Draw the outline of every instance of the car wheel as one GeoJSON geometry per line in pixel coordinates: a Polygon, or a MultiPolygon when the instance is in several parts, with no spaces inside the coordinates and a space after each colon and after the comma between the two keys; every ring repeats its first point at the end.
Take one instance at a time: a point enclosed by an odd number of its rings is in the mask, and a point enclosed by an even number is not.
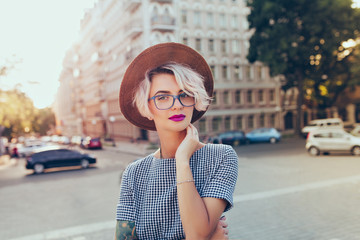
{"type": "Polygon", "coordinates": [[[360,146],[354,146],[351,151],[352,154],[356,156],[359,156],[360,154],[360,146]]]}
{"type": "Polygon", "coordinates": [[[270,138],[270,143],[272,144],[276,143],[276,138],[270,138]]]}
{"type": "Polygon", "coordinates": [[[44,169],[44,165],[39,163],[38,163],[34,165],[34,172],[37,174],[43,173],[44,169]]]}
{"type": "Polygon", "coordinates": [[[81,167],[84,168],[84,169],[89,167],[89,161],[86,159],[82,159],[81,162],[81,167]]]}
{"type": "Polygon", "coordinates": [[[313,146],[311,147],[310,147],[308,151],[310,155],[314,156],[318,156],[320,153],[319,149],[313,146]]]}
{"type": "Polygon", "coordinates": [[[236,140],[233,142],[233,146],[239,146],[240,145],[240,141],[238,140],[236,140]]]}

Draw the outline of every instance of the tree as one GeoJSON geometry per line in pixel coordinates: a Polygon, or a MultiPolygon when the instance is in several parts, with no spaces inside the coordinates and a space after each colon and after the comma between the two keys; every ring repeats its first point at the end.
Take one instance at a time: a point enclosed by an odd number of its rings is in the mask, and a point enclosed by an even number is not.
{"type": "Polygon", "coordinates": [[[44,109],[40,109],[35,108],[31,99],[26,96],[26,94],[17,89],[9,90],[8,91],[0,90],[0,125],[5,127],[4,131],[2,135],[9,138],[16,137],[23,135],[27,133],[36,133],[45,134],[50,128],[55,126],[55,118],[53,112],[48,108],[44,109]]]}
{"type": "Polygon", "coordinates": [[[272,76],[282,74],[285,78],[284,90],[293,87],[298,89],[296,130],[299,134],[302,118],[302,106],[304,102],[305,87],[312,88],[311,97],[320,102],[335,96],[336,91],[344,88],[351,79],[349,60],[352,52],[342,46],[345,41],[356,38],[359,33],[359,10],[351,8],[352,0],[298,0],[294,1],[286,0],[248,0],[247,2],[252,11],[248,17],[250,25],[255,31],[250,40],[250,47],[248,57],[249,62],[260,61],[268,65],[272,76]]]}
{"type": "Polygon", "coordinates": [[[32,125],[34,132],[38,133],[41,135],[46,135],[49,130],[55,127],[55,116],[53,112],[50,108],[39,109],[37,115],[35,115],[32,125]]]}

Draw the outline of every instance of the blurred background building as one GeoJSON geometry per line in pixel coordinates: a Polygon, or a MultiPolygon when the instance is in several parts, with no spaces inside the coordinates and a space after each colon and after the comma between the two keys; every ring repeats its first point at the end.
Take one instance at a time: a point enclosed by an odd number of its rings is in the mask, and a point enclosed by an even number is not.
{"type": "Polygon", "coordinates": [[[63,61],[63,70],[59,80],[60,84],[55,105],[58,129],[63,135],[70,136],[77,135],[132,140],[156,140],[155,133],[134,127],[122,115],[119,108],[118,95],[122,78],[128,65],[142,50],[152,45],[163,42],[179,42],[194,48],[204,56],[212,70],[215,81],[215,98],[209,110],[196,124],[202,137],[209,136],[229,130],[242,130],[246,132],[259,127],[274,127],[281,130],[294,128],[297,91],[282,92],[280,78],[271,78],[267,67],[258,62],[250,65],[246,57],[249,47],[249,40],[252,33],[248,27],[247,15],[251,12],[243,0],[122,0],[99,0],[95,6],[86,14],[81,23],[81,39],[69,49],[63,61]]]}

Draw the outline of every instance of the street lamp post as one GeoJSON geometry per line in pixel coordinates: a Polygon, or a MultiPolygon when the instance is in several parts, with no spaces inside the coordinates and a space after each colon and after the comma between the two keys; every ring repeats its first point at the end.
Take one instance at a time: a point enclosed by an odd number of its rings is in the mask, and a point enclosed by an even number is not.
{"type": "Polygon", "coordinates": [[[110,116],[109,119],[109,120],[111,124],[111,136],[113,147],[114,147],[116,146],[114,138],[114,128],[113,126],[115,125],[113,125],[115,121],[115,117],[114,116],[110,116]]]}

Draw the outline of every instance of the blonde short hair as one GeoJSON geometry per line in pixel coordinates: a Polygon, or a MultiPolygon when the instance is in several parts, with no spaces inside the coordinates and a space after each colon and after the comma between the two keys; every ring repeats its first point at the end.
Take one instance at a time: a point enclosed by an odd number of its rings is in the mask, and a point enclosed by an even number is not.
{"type": "Polygon", "coordinates": [[[174,75],[176,81],[181,90],[182,90],[187,94],[195,98],[195,109],[199,111],[205,111],[209,105],[211,101],[210,97],[207,93],[204,84],[204,80],[202,76],[190,68],[184,65],[176,63],[169,63],[150,70],[146,72],[144,80],[141,81],[138,88],[135,93],[133,104],[137,107],[140,114],[144,117],[152,117],[152,114],[149,108],[148,104],[148,100],[150,92],[151,81],[153,76],[164,73],[174,75]]]}

